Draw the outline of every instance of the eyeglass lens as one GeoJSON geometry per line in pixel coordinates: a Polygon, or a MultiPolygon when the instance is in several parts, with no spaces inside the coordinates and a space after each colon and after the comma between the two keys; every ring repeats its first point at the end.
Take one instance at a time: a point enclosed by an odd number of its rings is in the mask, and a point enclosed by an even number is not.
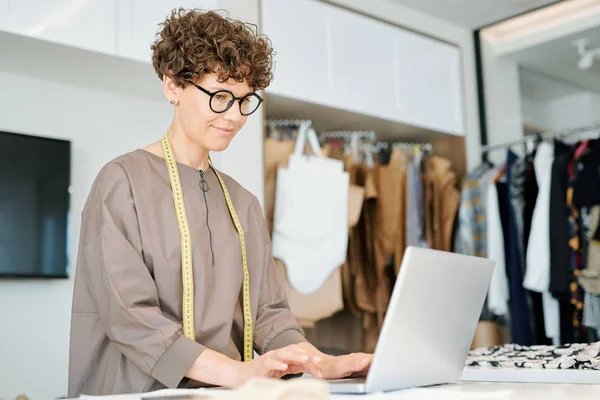
{"type": "MultiPolygon", "coordinates": [[[[211,109],[215,112],[223,112],[229,109],[232,105],[234,101],[234,97],[230,92],[224,91],[220,91],[215,93],[212,97],[210,105],[211,105],[211,109]]],[[[250,94],[242,99],[240,102],[240,110],[243,115],[248,115],[252,113],[257,109],[260,104],[259,98],[254,94],[250,94]]]]}

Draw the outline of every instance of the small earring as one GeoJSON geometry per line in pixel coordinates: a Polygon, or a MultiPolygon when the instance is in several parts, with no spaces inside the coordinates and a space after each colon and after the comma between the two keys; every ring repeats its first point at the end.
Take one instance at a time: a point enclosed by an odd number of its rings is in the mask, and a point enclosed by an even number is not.
{"type": "Polygon", "coordinates": [[[171,99],[173,100],[170,100],[170,104],[174,105],[175,104],[175,100],[171,99]]]}

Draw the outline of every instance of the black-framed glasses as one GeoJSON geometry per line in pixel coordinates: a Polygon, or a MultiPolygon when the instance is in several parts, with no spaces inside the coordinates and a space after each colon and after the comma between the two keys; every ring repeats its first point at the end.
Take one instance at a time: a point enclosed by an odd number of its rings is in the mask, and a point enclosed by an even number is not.
{"type": "Polygon", "coordinates": [[[221,113],[225,112],[231,108],[237,99],[239,103],[240,112],[243,116],[247,116],[255,112],[263,101],[262,97],[255,93],[250,93],[240,98],[239,97],[235,97],[233,93],[227,90],[219,90],[215,92],[211,92],[192,82],[188,82],[206,94],[210,96],[209,105],[212,111],[216,113],[221,113]]]}

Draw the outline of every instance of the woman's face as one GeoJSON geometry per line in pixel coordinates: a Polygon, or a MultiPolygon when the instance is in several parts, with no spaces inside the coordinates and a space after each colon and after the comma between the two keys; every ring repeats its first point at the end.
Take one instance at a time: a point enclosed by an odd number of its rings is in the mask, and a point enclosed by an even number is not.
{"type": "MultiPolygon", "coordinates": [[[[210,151],[221,151],[226,149],[233,138],[243,126],[248,117],[241,114],[238,99],[233,104],[226,112],[218,113],[211,110],[210,103],[211,96],[205,93],[194,85],[189,84],[178,91],[178,105],[175,109],[175,116],[188,139],[200,145],[210,151]]],[[[195,84],[212,93],[221,90],[229,90],[236,98],[241,98],[253,91],[245,81],[239,83],[231,79],[227,82],[218,82],[217,75],[213,73],[204,75],[203,79],[195,84]]]]}

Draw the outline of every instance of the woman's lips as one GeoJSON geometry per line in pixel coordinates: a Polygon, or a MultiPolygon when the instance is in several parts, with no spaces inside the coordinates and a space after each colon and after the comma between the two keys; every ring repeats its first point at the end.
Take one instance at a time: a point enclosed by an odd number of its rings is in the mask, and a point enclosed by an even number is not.
{"type": "Polygon", "coordinates": [[[232,135],[234,131],[234,129],[228,128],[222,128],[213,126],[213,128],[217,130],[220,133],[224,135],[232,135]]]}

